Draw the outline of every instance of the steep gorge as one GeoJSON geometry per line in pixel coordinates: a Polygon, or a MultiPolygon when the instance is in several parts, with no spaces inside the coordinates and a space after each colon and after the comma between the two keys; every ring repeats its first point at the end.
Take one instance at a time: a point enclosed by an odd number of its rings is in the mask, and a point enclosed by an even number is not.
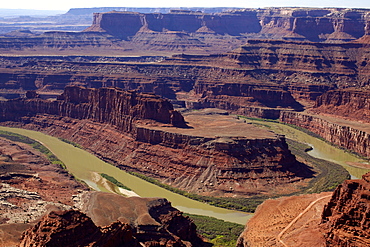
{"type": "Polygon", "coordinates": [[[205,126],[203,131],[188,115],[188,128],[180,113],[172,110],[172,106],[167,101],[151,95],[135,94],[112,88],[92,89],[77,87],[67,87],[59,100],[51,101],[36,98],[11,100],[1,103],[0,108],[3,113],[1,117],[3,124],[37,130],[76,142],[91,152],[125,170],[139,172],[181,189],[195,193],[218,196],[249,195],[259,192],[270,194],[273,187],[276,194],[298,189],[297,185],[303,185],[304,180],[312,176],[312,172],[304,165],[298,162],[288,149],[284,137],[258,130],[228,116],[218,117],[217,123],[223,123],[221,127],[206,125],[211,123],[206,117],[196,116],[192,119],[204,119],[200,126],[205,126]],[[117,113],[108,115],[102,113],[107,106],[117,113]],[[222,128],[226,123],[228,132],[223,133],[222,128]],[[229,124],[235,125],[231,133],[229,124]],[[244,136],[240,134],[241,127],[243,132],[244,136]],[[173,127],[180,126],[185,128],[173,127]]]}

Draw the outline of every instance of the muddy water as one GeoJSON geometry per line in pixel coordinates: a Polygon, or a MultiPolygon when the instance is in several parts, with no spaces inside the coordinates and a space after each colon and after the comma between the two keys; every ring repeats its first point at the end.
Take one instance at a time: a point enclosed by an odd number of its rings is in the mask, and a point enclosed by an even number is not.
{"type": "Polygon", "coordinates": [[[362,175],[370,171],[369,169],[358,167],[365,164],[365,167],[368,163],[366,161],[340,149],[336,148],[325,142],[319,139],[313,137],[305,133],[293,128],[286,125],[277,123],[269,122],[264,122],[251,120],[247,120],[247,122],[250,122],[269,126],[270,130],[276,133],[285,135],[288,138],[305,143],[311,146],[313,150],[308,152],[311,156],[322,159],[330,161],[338,164],[342,166],[351,174],[352,178],[361,178],[362,175]]]}
{"type": "Polygon", "coordinates": [[[219,208],[206,204],[192,200],[159,187],[127,173],[101,160],[89,153],[64,142],[54,137],[46,135],[42,133],[28,130],[4,127],[0,127],[0,130],[8,131],[20,134],[31,138],[37,140],[42,143],[52,151],[60,160],[64,162],[68,170],[76,177],[86,182],[88,185],[97,190],[107,191],[107,189],[99,183],[96,182],[96,173],[105,173],[115,178],[123,184],[132,189],[134,192],[143,197],[162,197],[167,198],[171,202],[173,206],[184,212],[194,214],[209,216],[231,222],[239,223],[244,225],[252,215],[246,213],[219,208]]]}

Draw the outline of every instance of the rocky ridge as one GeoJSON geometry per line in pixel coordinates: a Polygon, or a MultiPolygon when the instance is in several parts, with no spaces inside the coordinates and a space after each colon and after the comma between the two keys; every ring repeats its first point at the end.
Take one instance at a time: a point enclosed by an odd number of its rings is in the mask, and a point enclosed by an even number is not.
{"type": "Polygon", "coordinates": [[[370,210],[370,174],[366,173],[361,179],[353,180],[347,180],[335,190],[329,203],[325,207],[322,214],[322,220],[321,225],[325,232],[326,246],[356,246],[360,247],[365,246],[369,246],[370,242],[369,228],[370,224],[369,216],[370,210]]]}
{"type": "Polygon", "coordinates": [[[61,211],[54,211],[45,216],[36,224],[23,233],[20,246],[32,246],[36,245],[45,246],[104,246],[108,247],[121,246],[185,246],[203,246],[203,241],[196,232],[196,227],[192,221],[187,217],[185,217],[165,199],[141,198],[137,197],[127,198],[114,194],[98,192],[93,192],[84,195],[84,203],[82,209],[85,213],[77,210],[61,211]]]}
{"type": "Polygon", "coordinates": [[[103,31],[115,36],[126,39],[130,36],[134,36],[139,32],[157,32],[161,33],[172,32],[177,32],[187,34],[212,34],[240,36],[251,38],[260,38],[265,37],[277,39],[304,40],[308,40],[318,42],[342,42],[357,39],[365,35],[367,29],[368,15],[368,11],[364,9],[352,9],[326,8],[319,9],[307,8],[264,8],[260,9],[250,9],[236,10],[227,12],[210,14],[198,12],[174,11],[167,14],[155,13],[145,14],[134,12],[122,12],[114,11],[106,13],[95,13],[93,24],[85,31],[103,31]]]}
{"type": "MultiPolygon", "coordinates": [[[[47,50],[54,53],[67,54],[77,50],[82,54],[95,53],[103,54],[108,52],[112,54],[143,54],[147,53],[164,54],[188,53],[195,54],[206,54],[227,52],[240,46],[250,39],[271,39],[335,43],[353,41],[361,38],[362,42],[368,42],[366,37],[368,33],[369,13],[367,9],[315,8],[262,8],[260,9],[242,9],[216,13],[206,13],[198,11],[178,10],[173,10],[168,13],[146,13],[113,11],[105,13],[95,13],[92,25],[80,33],[64,32],[49,32],[39,35],[29,35],[25,38],[13,37],[5,37],[0,39],[0,49],[12,53],[36,51],[43,53],[47,50]]],[[[65,17],[76,18],[74,14],[70,14],[65,17]]]]}

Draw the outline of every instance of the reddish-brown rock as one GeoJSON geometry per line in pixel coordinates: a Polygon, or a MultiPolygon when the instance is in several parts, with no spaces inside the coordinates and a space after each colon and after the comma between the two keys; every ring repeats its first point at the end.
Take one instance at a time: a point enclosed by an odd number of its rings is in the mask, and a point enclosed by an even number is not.
{"type": "Polygon", "coordinates": [[[332,143],[342,147],[353,151],[366,157],[370,157],[370,130],[366,125],[362,125],[355,122],[346,121],[342,121],[339,119],[322,116],[293,112],[282,111],[279,118],[282,122],[295,125],[309,130],[319,135],[328,141],[332,143]]]}
{"type": "Polygon", "coordinates": [[[49,101],[36,98],[11,100],[0,106],[3,110],[2,115],[2,120],[17,120],[22,117],[32,114],[41,113],[70,117],[80,119],[91,119],[103,123],[109,123],[116,126],[121,129],[128,130],[133,119],[151,119],[159,122],[166,123],[181,127],[187,126],[182,117],[178,112],[174,111],[171,103],[154,95],[144,94],[139,94],[133,91],[129,92],[118,89],[112,88],[89,89],[76,86],[66,87],[63,94],[59,96],[58,101],[49,101]]]}
{"type": "Polygon", "coordinates": [[[348,89],[344,90],[339,90],[329,91],[318,97],[314,106],[313,112],[320,114],[330,114],[337,117],[350,119],[356,121],[370,123],[370,91],[365,89],[361,90],[357,89],[348,89]]]}
{"type": "Polygon", "coordinates": [[[190,114],[187,118],[189,128],[178,128],[171,125],[176,117],[169,117],[173,110],[167,105],[166,101],[154,96],[137,95],[115,89],[85,89],[77,87],[68,87],[59,100],[51,101],[39,99],[26,99],[10,100],[0,104],[3,113],[2,120],[18,121],[7,124],[41,131],[76,142],[100,157],[124,169],[139,172],[181,189],[202,194],[220,196],[235,196],[248,195],[260,192],[269,194],[272,188],[279,193],[284,193],[290,190],[298,190],[305,179],[312,177],[312,171],[304,165],[298,162],[289,150],[284,137],[256,128],[230,116],[206,116],[190,114]],[[141,119],[148,116],[169,124],[155,122],[151,119],[141,119]],[[162,115],[151,115],[150,111],[162,113],[162,115]],[[132,101],[128,101],[126,97],[131,97],[132,101]],[[105,109],[112,114],[107,115],[105,109]],[[125,110],[124,105],[130,108],[125,110]]]}
{"type": "Polygon", "coordinates": [[[325,232],[326,246],[349,246],[364,247],[370,245],[370,173],[366,173],[361,179],[353,180],[347,180],[335,190],[330,202],[326,205],[322,215],[322,223],[321,225],[325,232]]]}
{"type": "Polygon", "coordinates": [[[203,241],[197,233],[195,224],[187,217],[183,216],[181,212],[171,206],[171,205],[166,199],[156,198],[125,197],[115,194],[100,192],[93,192],[84,195],[82,198],[82,207],[81,209],[84,213],[75,210],[52,212],[45,216],[35,225],[23,233],[20,246],[104,246],[108,247],[128,246],[132,247],[139,246],[161,246],[165,247],[176,246],[180,247],[203,246],[203,241]]]}
{"type": "Polygon", "coordinates": [[[133,236],[132,228],[127,224],[117,222],[105,227],[97,227],[89,217],[78,211],[70,210],[68,211],[54,211],[45,216],[34,226],[25,232],[22,237],[21,242],[19,246],[23,247],[34,246],[72,246],[102,246],[106,247],[125,246],[140,246],[133,236]]]}

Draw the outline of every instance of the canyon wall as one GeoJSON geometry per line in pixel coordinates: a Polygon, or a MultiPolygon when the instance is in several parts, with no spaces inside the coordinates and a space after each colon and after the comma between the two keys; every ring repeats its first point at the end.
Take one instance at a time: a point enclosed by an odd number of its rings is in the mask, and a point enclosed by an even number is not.
{"type": "Polygon", "coordinates": [[[84,31],[103,31],[120,38],[127,39],[139,32],[179,32],[201,34],[212,34],[240,36],[244,36],[250,38],[266,38],[300,40],[308,40],[318,42],[342,42],[357,39],[365,35],[369,10],[351,9],[327,8],[319,9],[297,8],[264,8],[260,9],[249,9],[237,10],[221,13],[208,14],[199,12],[181,11],[173,11],[167,14],[157,13],[117,12],[116,11],[105,13],[95,13],[92,26],[84,31]]]}
{"type": "Polygon", "coordinates": [[[370,173],[366,173],[361,179],[353,180],[347,180],[335,190],[333,195],[329,203],[325,207],[322,214],[322,219],[321,226],[325,232],[326,246],[349,246],[364,247],[370,245],[370,236],[369,232],[370,224],[369,218],[370,210],[370,173]]]}
{"type": "Polygon", "coordinates": [[[318,116],[314,116],[302,113],[282,111],[279,120],[285,123],[292,124],[304,128],[313,132],[319,135],[328,141],[343,148],[351,150],[357,153],[366,157],[370,157],[370,149],[368,148],[370,144],[370,134],[366,131],[345,125],[346,124],[339,124],[318,116]]]}
{"type": "Polygon", "coordinates": [[[329,91],[325,93],[317,98],[313,109],[311,111],[321,114],[329,114],[343,118],[350,119],[356,121],[370,123],[370,99],[369,101],[370,91],[366,90],[346,89],[348,90],[339,90],[329,91]]]}
{"type": "MultiPolygon", "coordinates": [[[[42,113],[54,115],[66,116],[79,119],[92,119],[99,122],[112,124],[124,130],[130,130],[130,123],[134,118],[141,119],[151,119],[161,122],[184,127],[186,125],[181,114],[173,110],[172,104],[154,95],[142,94],[138,94],[134,91],[130,92],[112,88],[89,89],[76,86],[66,87],[63,94],[59,96],[58,101],[46,101],[36,97],[31,99],[17,99],[6,102],[2,102],[1,109],[3,109],[1,116],[2,120],[19,120],[21,117],[38,113],[42,113]]],[[[35,94],[28,93],[30,97],[35,96],[35,94]]]]}
{"type": "MultiPolygon", "coordinates": [[[[40,131],[76,142],[99,157],[125,170],[134,171],[159,179],[160,181],[187,191],[208,195],[231,196],[250,195],[258,192],[270,193],[269,188],[281,192],[289,190],[297,190],[305,179],[312,177],[312,171],[304,165],[296,161],[295,157],[289,151],[284,137],[266,132],[261,133],[260,138],[245,136],[229,136],[221,131],[216,135],[181,133],[187,130],[196,131],[197,127],[181,129],[173,127],[172,123],[185,123],[180,113],[176,118],[171,117],[172,108],[168,106],[168,102],[157,97],[123,91],[116,89],[86,89],[79,87],[68,87],[58,100],[52,101],[35,98],[10,100],[0,104],[3,124],[22,127],[40,131]],[[119,111],[109,115],[105,115],[112,110],[119,111]],[[161,124],[153,120],[161,120],[161,124]],[[178,118],[182,121],[172,121],[178,118]],[[152,113],[159,113],[153,117],[152,113]]],[[[252,126],[243,125],[242,128],[252,128],[252,126]]]]}
{"type": "MultiPolygon", "coordinates": [[[[239,47],[251,39],[266,39],[336,43],[341,43],[351,41],[368,42],[369,11],[365,9],[351,9],[329,8],[314,9],[310,8],[263,8],[259,9],[241,9],[218,13],[205,13],[198,11],[173,10],[169,13],[146,13],[113,11],[105,13],[95,13],[92,25],[82,32],[46,32],[40,35],[37,34],[14,32],[14,37],[0,37],[0,50],[9,54],[21,53],[30,54],[35,51],[41,54],[51,52],[55,54],[98,54],[103,55],[108,53],[112,55],[120,54],[137,55],[146,55],[151,54],[164,55],[184,53],[193,54],[208,54],[223,53],[239,47]]],[[[74,19],[75,15],[70,14],[65,16],[74,19]]]]}

